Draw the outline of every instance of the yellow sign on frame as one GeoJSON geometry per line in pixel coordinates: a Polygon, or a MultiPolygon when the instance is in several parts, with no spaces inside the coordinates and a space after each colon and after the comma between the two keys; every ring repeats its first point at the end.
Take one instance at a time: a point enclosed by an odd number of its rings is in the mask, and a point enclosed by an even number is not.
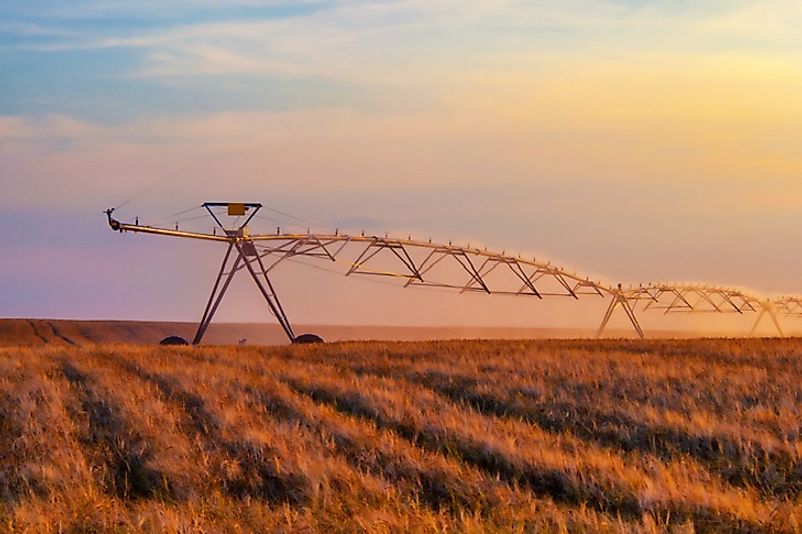
{"type": "Polygon", "coordinates": [[[241,203],[229,203],[227,207],[227,216],[244,216],[246,212],[246,208],[245,204],[241,203]]]}

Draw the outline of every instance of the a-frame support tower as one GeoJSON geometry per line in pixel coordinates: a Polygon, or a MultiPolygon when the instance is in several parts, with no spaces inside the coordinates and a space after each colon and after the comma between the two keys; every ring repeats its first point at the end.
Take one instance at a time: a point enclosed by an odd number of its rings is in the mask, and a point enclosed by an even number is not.
{"type": "Polygon", "coordinates": [[[247,231],[247,225],[262,206],[257,203],[236,204],[212,202],[203,204],[229,241],[225,255],[194,338],[191,344],[196,345],[200,343],[236,273],[243,269],[247,270],[267,304],[271,313],[277,320],[290,341],[294,342],[296,338],[288,318],[281,304],[261,257],[247,231]],[[245,222],[235,229],[226,229],[212,208],[227,207],[227,215],[239,217],[245,215],[247,211],[252,210],[245,222]]]}

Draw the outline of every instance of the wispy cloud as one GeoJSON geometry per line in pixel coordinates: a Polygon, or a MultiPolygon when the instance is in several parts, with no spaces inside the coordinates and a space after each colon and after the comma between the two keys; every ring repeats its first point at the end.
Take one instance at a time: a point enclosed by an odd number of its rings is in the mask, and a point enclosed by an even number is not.
{"type": "Polygon", "coordinates": [[[6,21],[0,20],[0,34],[6,34],[19,36],[36,37],[77,37],[76,32],[66,30],[59,28],[40,24],[11,21],[6,21]]]}
{"type": "MultiPolygon", "coordinates": [[[[130,76],[163,81],[182,77],[242,75],[332,79],[357,83],[405,86],[428,85],[437,88],[438,83],[470,71],[476,64],[515,54],[549,54],[556,58],[581,51],[590,57],[607,52],[647,51],[708,53],[754,45],[754,39],[764,38],[761,49],[771,49],[773,42],[802,52],[802,40],[794,30],[802,24],[802,8],[792,1],[705,3],[585,1],[573,0],[558,2],[481,1],[477,2],[401,0],[378,3],[339,2],[301,16],[267,18],[249,17],[222,22],[203,22],[108,32],[99,27],[78,37],[17,44],[20,49],[57,52],[70,50],[131,49],[140,51],[139,61],[127,69],[130,76]]],[[[88,13],[125,11],[124,4],[87,3],[88,13]]],[[[145,4],[143,12],[157,11],[155,5],[145,4]]],[[[164,9],[176,8],[181,3],[168,3],[164,9]]],[[[203,6],[219,6],[216,2],[199,2],[203,6]]],[[[246,2],[239,5],[265,5],[246,2]]]]}

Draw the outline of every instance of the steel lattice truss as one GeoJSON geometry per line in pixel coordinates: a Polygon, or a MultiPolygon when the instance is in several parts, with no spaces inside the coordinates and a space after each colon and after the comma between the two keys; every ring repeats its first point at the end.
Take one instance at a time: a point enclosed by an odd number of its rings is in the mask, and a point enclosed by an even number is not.
{"type": "Polygon", "coordinates": [[[401,280],[403,287],[416,286],[450,289],[459,291],[532,297],[536,299],[600,297],[611,300],[598,332],[601,336],[615,311],[621,307],[640,338],[646,337],[635,311],[661,311],[665,314],[677,313],[758,314],[751,336],[765,315],[770,317],[779,334],[784,335],[777,316],[802,317],[802,295],[769,299],[759,297],[743,290],[703,284],[651,284],[634,287],[613,286],[583,277],[547,262],[466,246],[373,235],[349,235],[339,233],[284,233],[279,229],[273,234],[250,234],[248,224],[262,207],[259,203],[208,202],[202,205],[217,224],[212,233],[193,232],[154,226],[124,223],[113,218],[113,209],[107,210],[108,222],[113,230],[219,242],[228,246],[193,343],[200,342],[234,276],[241,271],[247,271],[291,342],[297,339],[270,279],[270,272],[287,261],[308,258],[331,263],[345,263],[345,276],[388,277],[401,280]],[[230,227],[223,224],[224,216],[246,216],[244,223],[230,227]]]}

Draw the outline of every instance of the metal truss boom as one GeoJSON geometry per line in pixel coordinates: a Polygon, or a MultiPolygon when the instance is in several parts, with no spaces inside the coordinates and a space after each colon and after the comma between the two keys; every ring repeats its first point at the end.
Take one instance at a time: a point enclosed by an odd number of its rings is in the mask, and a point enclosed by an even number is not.
{"type": "Polygon", "coordinates": [[[403,287],[416,286],[452,289],[459,291],[534,297],[540,300],[551,297],[578,299],[585,296],[608,297],[610,302],[598,331],[601,337],[616,310],[622,309],[637,335],[643,339],[645,334],[636,316],[638,305],[642,304],[641,311],[658,310],[664,313],[759,314],[750,335],[754,334],[762,318],[768,314],[779,334],[784,335],[777,316],[802,317],[802,296],[765,299],[742,290],[702,284],[661,283],[627,287],[609,285],[569,272],[548,262],[472,247],[400,238],[332,233],[287,233],[249,234],[247,226],[262,206],[258,203],[211,202],[203,205],[221,230],[221,234],[189,231],[121,222],[113,218],[113,210],[106,210],[108,222],[112,230],[225,243],[227,250],[192,343],[200,342],[235,274],[246,269],[290,341],[295,340],[295,335],[268,274],[281,263],[297,257],[320,259],[330,262],[347,262],[346,276],[359,275],[389,277],[403,280],[403,287]],[[233,229],[226,228],[215,210],[228,208],[228,215],[248,215],[244,223],[233,229]],[[518,284],[514,287],[502,286],[494,278],[505,274],[518,284]],[[343,257],[345,249],[357,247],[356,259],[349,261],[343,257]],[[436,274],[440,268],[451,264],[451,275],[436,274]],[[374,267],[381,258],[397,267],[374,267]],[[454,279],[453,269],[467,279],[454,279]]]}

